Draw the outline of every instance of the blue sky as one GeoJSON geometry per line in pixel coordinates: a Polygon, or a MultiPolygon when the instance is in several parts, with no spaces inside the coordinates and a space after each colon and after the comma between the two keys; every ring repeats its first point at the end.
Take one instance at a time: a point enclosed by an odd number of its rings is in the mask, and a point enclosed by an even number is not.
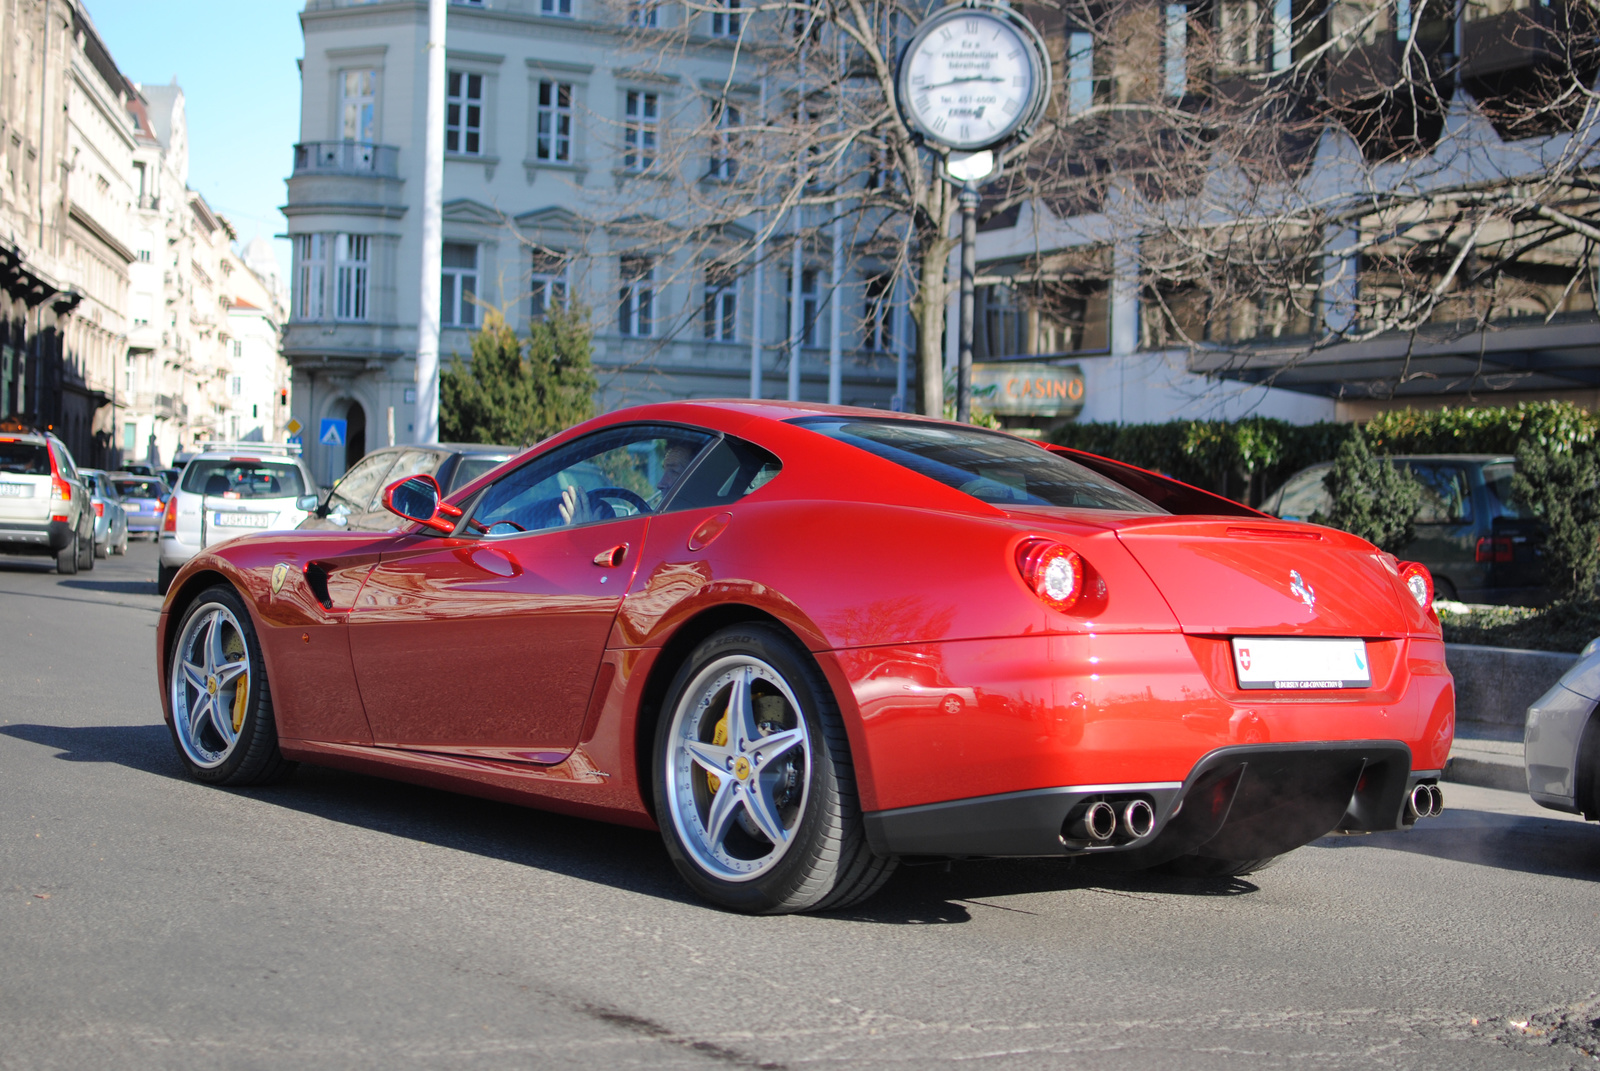
{"type": "MultiPolygon", "coordinates": [[[[287,224],[278,209],[286,200],[284,181],[292,168],[292,145],[297,141],[300,86],[296,60],[304,54],[298,16],[303,0],[159,0],[86,0],[90,15],[122,72],[135,82],[165,84],[175,76],[185,94],[190,143],[190,185],[233,222],[241,240],[284,233],[287,224]]],[[[284,279],[288,277],[288,242],[274,242],[284,279]]]]}

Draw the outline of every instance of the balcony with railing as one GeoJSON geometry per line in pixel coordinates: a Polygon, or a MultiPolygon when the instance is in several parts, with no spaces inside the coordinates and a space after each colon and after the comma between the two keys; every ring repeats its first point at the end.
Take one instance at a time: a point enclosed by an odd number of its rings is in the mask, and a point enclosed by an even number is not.
{"type": "Polygon", "coordinates": [[[294,176],[309,175],[333,175],[382,178],[398,178],[398,148],[394,146],[375,145],[352,141],[322,141],[301,143],[294,146],[294,176]]]}
{"type": "Polygon", "coordinates": [[[1600,64],[1600,14],[1585,0],[1469,0],[1464,9],[1461,66],[1462,85],[1472,94],[1499,134],[1508,140],[1575,129],[1583,117],[1600,64]]]}

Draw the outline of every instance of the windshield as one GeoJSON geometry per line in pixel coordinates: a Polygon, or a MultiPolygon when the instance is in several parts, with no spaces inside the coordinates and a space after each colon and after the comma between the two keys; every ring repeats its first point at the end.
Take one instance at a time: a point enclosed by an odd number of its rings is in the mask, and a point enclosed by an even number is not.
{"type": "Polygon", "coordinates": [[[1144,498],[1070,460],[1019,438],[980,429],[905,420],[841,419],[830,417],[796,418],[795,423],[898,464],[986,502],[1002,506],[1050,506],[1150,513],[1165,512],[1144,498]]]}
{"type": "Polygon", "coordinates": [[[296,497],[304,493],[301,475],[297,466],[287,463],[247,458],[218,458],[214,459],[197,459],[189,463],[184,471],[181,489],[186,492],[214,496],[244,498],[271,498],[296,497]]]}
{"type": "Polygon", "coordinates": [[[155,499],[162,498],[166,493],[164,485],[153,479],[123,479],[115,481],[116,489],[122,497],[155,499]]]}
{"type": "Polygon", "coordinates": [[[0,473],[36,476],[50,476],[51,472],[47,450],[44,444],[20,441],[0,442],[0,473]]]}

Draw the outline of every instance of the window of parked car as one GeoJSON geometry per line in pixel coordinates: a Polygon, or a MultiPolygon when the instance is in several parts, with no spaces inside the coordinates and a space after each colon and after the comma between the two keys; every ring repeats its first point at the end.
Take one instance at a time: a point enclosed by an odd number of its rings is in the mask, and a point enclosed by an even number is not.
{"type": "Polygon", "coordinates": [[[1489,504],[1492,517],[1503,517],[1513,519],[1525,519],[1533,516],[1520,502],[1512,489],[1512,481],[1517,469],[1514,462],[1484,464],[1482,471],[1484,481],[1489,492],[1489,504]]]}
{"type": "Polygon", "coordinates": [[[1331,469],[1331,465],[1323,465],[1295,476],[1284,486],[1275,505],[1270,511],[1281,518],[1289,520],[1309,521],[1313,515],[1327,516],[1331,512],[1332,500],[1324,482],[1331,469]]]}
{"type": "Polygon", "coordinates": [[[1422,487],[1421,501],[1415,519],[1417,524],[1456,524],[1469,522],[1472,518],[1472,505],[1470,489],[1465,469],[1456,465],[1421,462],[1411,462],[1406,465],[1412,476],[1422,487]]]}
{"type": "Polygon", "coordinates": [[[122,479],[114,481],[119,494],[124,497],[146,499],[157,499],[164,498],[167,492],[165,485],[155,479],[122,479]]]}
{"type": "Polygon", "coordinates": [[[47,476],[51,474],[49,456],[45,446],[41,443],[21,441],[0,441],[0,472],[16,475],[47,476]]]}
{"type": "Polygon", "coordinates": [[[380,492],[384,482],[383,478],[396,460],[396,452],[386,450],[365,456],[351,467],[334,486],[329,499],[331,509],[336,510],[342,504],[347,512],[364,511],[380,492]]]}
{"type": "Polygon", "coordinates": [[[469,456],[459,458],[452,477],[450,490],[465,486],[504,462],[507,458],[501,457],[469,456]]]}
{"type": "Polygon", "coordinates": [[[1004,506],[1051,506],[1164,514],[1158,506],[1067,458],[1017,438],[985,430],[907,420],[840,419],[833,417],[797,418],[794,423],[894,462],[981,500],[1004,506]]]}
{"type": "Polygon", "coordinates": [[[181,488],[184,492],[222,497],[255,498],[296,497],[306,492],[298,466],[288,463],[246,458],[200,458],[190,462],[184,472],[181,488]]]}
{"type": "Polygon", "coordinates": [[[626,425],[590,435],[529,461],[484,489],[473,508],[470,528],[493,536],[512,535],[583,523],[594,523],[674,508],[675,492],[689,485],[690,472],[714,436],[700,431],[666,425],[626,425]]]}

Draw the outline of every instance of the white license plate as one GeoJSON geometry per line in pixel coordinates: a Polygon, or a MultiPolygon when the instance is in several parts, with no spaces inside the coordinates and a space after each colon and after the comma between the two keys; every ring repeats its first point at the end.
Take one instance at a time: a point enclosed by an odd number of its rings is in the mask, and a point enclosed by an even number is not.
{"type": "Polygon", "coordinates": [[[1240,689],[1319,689],[1364,688],[1371,686],[1371,673],[1364,640],[1267,637],[1234,637],[1232,649],[1240,689]]]}
{"type": "Polygon", "coordinates": [[[217,512],[214,516],[214,525],[219,526],[228,526],[266,528],[270,523],[272,515],[257,513],[229,513],[217,512]]]}
{"type": "Polygon", "coordinates": [[[32,485],[13,483],[0,483],[0,497],[32,497],[32,485]]]}

